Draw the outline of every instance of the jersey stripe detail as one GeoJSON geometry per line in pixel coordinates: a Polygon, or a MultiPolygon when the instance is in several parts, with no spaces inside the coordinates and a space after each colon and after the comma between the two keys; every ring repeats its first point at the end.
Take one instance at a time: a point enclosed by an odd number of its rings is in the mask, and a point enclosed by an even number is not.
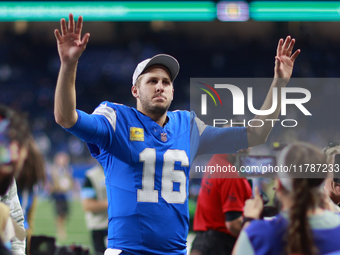
{"type": "Polygon", "coordinates": [[[204,122],[197,117],[195,117],[195,121],[199,131],[199,135],[201,136],[201,135],[207,126],[204,122]]]}
{"type": "Polygon", "coordinates": [[[106,105],[108,104],[101,104],[100,106],[96,108],[94,112],[91,114],[102,115],[108,120],[112,127],[115,132],[116,128],[116,112],[110,107],[106,105]]]}

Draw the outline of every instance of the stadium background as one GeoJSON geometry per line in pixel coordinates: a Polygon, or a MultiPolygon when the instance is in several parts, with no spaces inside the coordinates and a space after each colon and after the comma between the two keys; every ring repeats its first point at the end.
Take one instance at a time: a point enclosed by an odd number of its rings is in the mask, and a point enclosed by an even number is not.
{"type": "MultiPolygon", "coordinates": [[[[158,53],[165,53],[175,56],[182,67],[175,83],[175,95],[171,110],[180,109],[189,110],[189,85],[191,77],[273,77],[274,58],[278,39],[290,35],[297,39],[296,48],[303,50],[296,62],[293,77],[302,78],[333,78],[339,76],[340,66],[339,50],[340,36],[340,24],[336,22],[307,22],[303,21],[265,22],[250,20],[243,22],[223,22],[216,19],[204,22],[194,21],[100,22],[87,22],[84,16],[84,31],[92,34],[87,48],[80,60],[77,75],[77,107],[89,113],[102,101],[106,100],[134,106],[135,101],[131,94],[131,77],[137,62],[158,53]]],[[[76,243],[90,245],[79,200],[79,189],[84,175],[84,171],[94,164],[87,150],[86,145],[66,132],[55,123],[53,115],[54,90],[60,64],[53,32],[55,28],[59,28],[59,22],[44,21],[34,22],[16,21],[18,22],[0,22],[0,102],[28,114],[34,136],[46,158],[47,166],[51,164],[52,156],[59,151],[68,151],[72,158],[73,174],[77,184],[72,195],[72,208],[68,226],[69,239],[62,244],[76,243]]],[[[321,88],[312,86],[312,95],[317,95],[318,99],[312,107],[316,111],[323,105],[329,105],[329,111],[321,113],[324,119],[310,118],[302,124],[306,131],[286,135],[302,140],[308,140],[322,147],[332,140],[339,139],[340,135],[338,129],[340,123],[337,112],[339,104],[340,87],[334,85],[321,88]],[[317,127],[317,132],[307,130],[317,127]]],[[[55,235],[53,208],[46,191],[42,190],[35,222],[35,234],[55,235]]],[[[271,152],[270,144],[278,139],[279,132],[275,127],[267,143],[260,151],[271,152]]],[[[191,189],[193,195],[197,194],[199,181],[194,180],[191,189]]]]}

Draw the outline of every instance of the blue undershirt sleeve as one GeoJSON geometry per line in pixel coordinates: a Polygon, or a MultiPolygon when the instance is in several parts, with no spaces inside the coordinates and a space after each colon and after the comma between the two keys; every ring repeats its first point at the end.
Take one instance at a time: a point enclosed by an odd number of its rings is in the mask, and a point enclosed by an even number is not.
{"type": "Polygon", "coordinates": [[[238,150],[248,148],[247,131],[247,127],[239,127],[219,128],[210,126],[206,126],[206,127],[202,134],[201,134],[199,147],[198,150],[198,155],[203,154],[215,154],[232,153],[236,153],[238,150]]]}

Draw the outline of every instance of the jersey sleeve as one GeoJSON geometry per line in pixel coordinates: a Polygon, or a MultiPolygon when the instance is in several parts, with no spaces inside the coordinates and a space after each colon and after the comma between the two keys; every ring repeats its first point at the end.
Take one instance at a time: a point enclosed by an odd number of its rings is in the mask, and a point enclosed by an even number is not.
{"type": "Polygon", "coordinates": [[[84,184],[81,190],[81,198],[84,199],[97,199],[96,191],[95,190],[90,180],[86,175],[84,184]]]}
{"type": "Polygon", "coordinates": [[[116,112],[113,108],[114,104],[106,102],[103,102],[98,106],[92,114],[88,114],[80,110],[77,109],[78,119],[74,126],[66,130],[79,138],[83,141],[93,146],[89,146],[91,154],[99,154],[99,149],[103,149],[105,150],[109,147],[111,143],[115,133],[116,123],[116,112]],[[97,147],[93,147],[94,144],[97,147]]]}
{"type": "Polygon", "coordinates": [[[243,210],[245,203],[245,196],[244,191],[245,193],[246,189],[241,181],[235,178],[231,178],[226,182],[227,181],[222,182],[221,189],[221,201],[223,213],[234,211],[243,212],[243,210]]]}
{"type": "Polygon", "coordinates": [[[206,154],[213,154],[236,153],[238,150],[248,148],[247,127],[236,127],[222,128],[214,127],[207,125],[201,120],[192,111],[191,116],[191,139],[190,143],[192,152],[194,152],[195,156],[206,154]]]}
{"type": "Polygon", "coordinates": [[[211,154],[236,153],[238,150],[248,148],[247,133],[247,129],[244,127],[238,127],[220,128],[209,126],[208,125],[202,134],[200,141],[200,145],[198,151],[199,154],[211,154]]]}

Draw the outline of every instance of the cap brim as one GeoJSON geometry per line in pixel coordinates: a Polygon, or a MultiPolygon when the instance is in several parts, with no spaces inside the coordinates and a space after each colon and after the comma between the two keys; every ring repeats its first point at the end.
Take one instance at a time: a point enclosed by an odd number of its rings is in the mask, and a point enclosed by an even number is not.
{"type": "Polygon", "coordinates": [[[173,57],[169,55],[165,54],[158,54],[151,58],[151,59],[145,67],[142,73],[150,66],[159,64],[164,66],[168,68],[170,72],[171,77],[171,81],[175,81],[173,80],[177,77],[179,70],[179,64],[177,60],[173,57]]]}

